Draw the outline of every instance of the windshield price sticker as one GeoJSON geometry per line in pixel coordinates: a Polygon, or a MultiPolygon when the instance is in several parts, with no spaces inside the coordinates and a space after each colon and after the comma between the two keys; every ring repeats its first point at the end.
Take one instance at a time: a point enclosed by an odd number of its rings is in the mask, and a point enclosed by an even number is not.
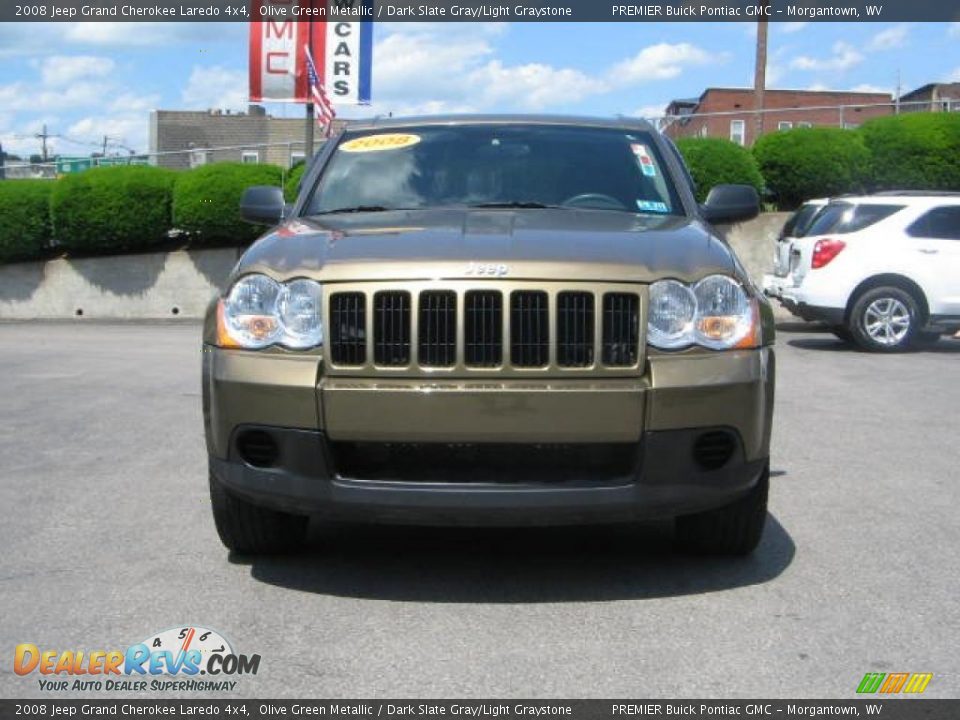
{"type": "Polygon", "coordinates": [[[341,151],[356,153],[381,151],[405,148],[418,144],[421,140],[420,136],[413,134],[381,134],[358,138],[348,141],[340,146],[341,151]]]}

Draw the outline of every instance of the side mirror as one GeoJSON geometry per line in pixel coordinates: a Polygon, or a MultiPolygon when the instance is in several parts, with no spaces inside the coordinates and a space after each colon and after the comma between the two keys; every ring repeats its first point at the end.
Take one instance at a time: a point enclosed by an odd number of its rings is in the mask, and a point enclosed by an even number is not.
{"type": "Polygon", "coordinates": [[[757,216],[760,210],[759,196],[755,188],[748,185],[722,184],[714,187],[710,190],[705,203],[700,207],[705,219],[712,224],[732,223],[749,220],[757,216]]]}
{"type": "Polygon", "coordinates": [[[285,208],[283,192],[281,188],[273,186],[254,186],[245,190],[240,203],[240,213],[243,220],[255,224],[276,225],[283,219],[285,208]]]}

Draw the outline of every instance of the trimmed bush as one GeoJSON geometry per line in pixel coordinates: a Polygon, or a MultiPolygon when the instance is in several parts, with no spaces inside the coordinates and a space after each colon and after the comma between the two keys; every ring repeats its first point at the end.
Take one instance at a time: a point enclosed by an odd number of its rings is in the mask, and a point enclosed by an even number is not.
{"type": "Polygon", "coordinates": [[[782,209],[794,208],[809,199],[863,191],[870,163],[869,153],[859,132],[835,128],[801,128],[767,134],[758,139],[752,150],[769,189],[782,209]]]}
{"type": "Polygon", "coordinates": [[[86,252],[118,251],[144,249],[165,241],[170,224],[172,188],[175,175],[173,171],[155,167],[128,166],[96,168],[62,178],[55,183],[50,202],[54,239],[65,249],[86,252]]]}
{"type": "Polygon", "coordinates": [[[713,186],[720,184],[744,184],[754,186],[760,193],[763,189],[764,180],[750,151],[731,141],[714,138],[690,138],[678,140],[676,144],[689,168],[697,187],[697,200],[702,203],[713,186]]]}
{"type": "Polygon", "coordinates": [[[859,131],[871,156],[868,180],[869,187],[874,190],[895,189],[960,190],[960,113],[907,113],[897,116],[875,119],[864,124],[859,131]]]}
{"type": "Polygon", "coordinates": [[[0,262],[39,258],[50,244],[51,234],[49,200],[56,181],[49,180],[0,180],[0,262]]]}
{"type": "Polygon", "coordinates": [[[278,166],[236,163],[218,163],[199,167],[181,174],[175,184],[173,194],[173,220],[174,226],[191,234],[193,243],[206,245],[217,244],[243,244],[252,242],[263,230],[243,221],[240,216],[239,205],[244,190],[251,186],[260,185],[281,186],[282,171],[278,166]]]}
{"type": "Polygon", "coordinates": [[[287,202],[292,203],[296,200],[299,188],[299,184],[304,174],[306,167],[305,163],[301,161],[291,169],[284,186],[284,194],[287,202]]]}

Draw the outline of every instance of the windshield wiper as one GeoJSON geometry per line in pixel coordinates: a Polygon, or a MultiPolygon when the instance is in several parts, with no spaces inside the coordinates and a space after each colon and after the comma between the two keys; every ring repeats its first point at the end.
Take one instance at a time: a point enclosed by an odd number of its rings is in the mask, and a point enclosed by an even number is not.
{"type": "Polygon", "coordinates": [[[517,200],[513,201],[507,201],[479,203],[468,205],[472,208],[506,208],[529,209],[536,209],[559,208],[560,206],[556,205],[552,205],[534,201],[522,201],[517,200]]]}
{"type": "Polygon", "coordinates": [[[357,206],[345,207],[314,213],[318,215],[339,214],[352,213],[388,211],[392,209],[383,206],[371,205],[359,205],[357,206]]]}

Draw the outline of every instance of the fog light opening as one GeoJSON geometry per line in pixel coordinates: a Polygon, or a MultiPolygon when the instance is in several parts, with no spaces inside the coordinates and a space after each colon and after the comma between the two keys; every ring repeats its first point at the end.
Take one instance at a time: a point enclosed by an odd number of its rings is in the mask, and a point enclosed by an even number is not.
{"type": "Polygon", "coordinates": [[[251,466],[263,468],[273,467],[277,464],[280,455],[279,448],[274,438],[267,432],[260,430],[248,430],[240,433],[236,442],[237,450],[242,460],[251,466]]]}
{"type": "Polygon", "coordinates": [[[693,449],[693,458],[698,465],[705,470],[717,470],[726,465],[732,457],[736,448],[736,441],[730,432],[724,431],[712,431],[701,434],[696,440],[693,449]]]}

